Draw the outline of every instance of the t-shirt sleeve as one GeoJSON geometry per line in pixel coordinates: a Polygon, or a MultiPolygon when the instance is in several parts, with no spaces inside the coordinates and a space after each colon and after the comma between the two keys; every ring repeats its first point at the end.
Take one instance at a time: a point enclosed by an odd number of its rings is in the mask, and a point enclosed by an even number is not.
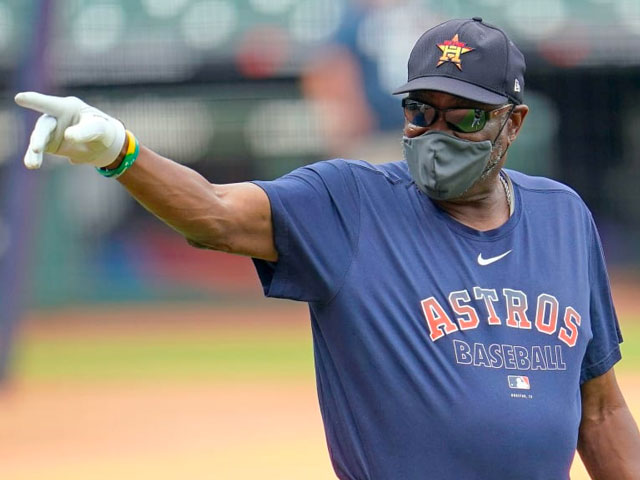
{"type": "Polygon", "coordinates": [[[338,291],[343,282],[355,252],[360,228],[359,195],[356,179],[348,163],[342,159],[312,164],[301,168],[273,181],[255,181],[266,193],[270,199],[275,246],[278,253],[277,263],[253,259],[266,296],[313,302],[325,302],[330,300],[338,291]]]}
{"type": "Polygon", "coordinates": [[[605,373],[621,358],[619,344],[623,341],[612,299],[609,280],[600,239],[595,224],[591,218],[590,273],[590,313],[592,338],[587,347],[581,370],[581,384],[605,373]]]}

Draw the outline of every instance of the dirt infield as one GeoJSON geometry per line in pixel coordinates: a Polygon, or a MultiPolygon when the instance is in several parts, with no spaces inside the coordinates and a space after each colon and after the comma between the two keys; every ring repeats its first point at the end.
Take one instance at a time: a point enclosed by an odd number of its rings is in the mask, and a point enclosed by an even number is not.
{"type": "MultiPolygon", "coordinates": [[[[213,386],[181,383],[176,385],[122,385],[94,386],[74,385],[21,386],[0,397],[0,461],[3,480],[86,480],[150,478],[157,479],[294,479],[317,480],[334,478],[329,462],[312,382],[274,384],[230,384],[213,386]]],[[[635,417],[640,418],[640,375],[619,379],[627,397],[634,400],[633,408],[635,417]]],[[[575,465],[572,474],[574,480],[588,479],[581,465],[575,465]]]]}
{"type": "MultiPolygon", "coordinates": [[[[0,396],[0,473],[2,480],[86,480],[150,478],[157,479],[222,479],[317,480],[334,478],[327,453],[318,407],[313,374],[301,377],[280,379],[212,381],[199,380],[82,382],[78,381],[36,381],[17,378],[0,396]]],[[[107,336],[147,337],[151,333],[177,335],[221,335],[240,328],[258,337],[289,335],[309,336],[306,306],[285,303],[281,309],[266,302],[263,307],[217,309],[170,307],[158,309],[134,308],[123,311],[70,310],[30,316],[22,331],[22,340],[75,337],[89,341],[107,336]],[[180,323],[175,321],[179,311],[180,323]]],[[[640,418],[640,373],[619,374],[620,384],[636,418],[640,418]]],[[[635,301],[637,290],[616,290],[616,300],[625,312],[637,312],[635,301]]],[[[574,480],[588,479],[578,461],[571,473],[574,480]]]]}
{"type": "Polygon", "coordinates": [[[188,384],[153,386],[110,385],[106,386],[51,385],[46,387],[25,386],[17,388],[1,401],[0,428],[0,462],[3,480],[135,479],[143,478],[164,479],[206,478],[235,479],[326,479],[331,477],[313,385],[305,384],[272,385],[251,383],[213,386],[188,384]]]}
{"type": "MultiPolygon", "coordinates": [[[[302,377],[241,380],[182,380],[36,381],[17,378],[0,395],[0,478],[8,480],[85,480],[151,478],[156,479],[333,479],[323,434],[313,376],[310,372],[302,377]]],[[[150,336],[211,336],[232,338],[238,334],[268,339],[285,336],[308,338],[309,332],[306,307],[290,303],[274,310],[267,301],[264,307],[216,309],[201,307],[132,308],[116,311],[77,309],[29,316],[22,330],[22,342],[76,338],[90,343],[106,337],[139,338],[141,342],[150,336]]]]}

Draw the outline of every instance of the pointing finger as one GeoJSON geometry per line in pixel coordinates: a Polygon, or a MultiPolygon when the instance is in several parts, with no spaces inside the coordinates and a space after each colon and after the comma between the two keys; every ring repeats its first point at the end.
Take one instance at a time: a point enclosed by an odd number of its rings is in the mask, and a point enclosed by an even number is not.
{"type": "Polygon", "coordinates": [[[20,92],[15,97],[15,102],[19,105],[36,111],[54,116],[60,116],[66,109],[68,103],[66,98],[46,95],[35,92],[20,92]]]}
{"type": "Polygon", "coordinates": [[[64,136],[66,140],[76,143],[83,143],[93,141],[98,139],[104,135],[106,126],[106,122],[103,118],[96,116],[90,116],[84,118],[77,124],[66,129],[64,133],[64,136]]]}

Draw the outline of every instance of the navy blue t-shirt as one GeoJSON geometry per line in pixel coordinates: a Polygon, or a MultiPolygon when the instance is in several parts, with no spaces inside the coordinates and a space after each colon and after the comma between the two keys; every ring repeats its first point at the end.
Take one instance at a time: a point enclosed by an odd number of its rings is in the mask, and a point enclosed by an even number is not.
{"type": "Polygon", "coordinates": [[[480,232],[456,222],[412,184],[405,161],[376,166],[363,162],[334,160],[304,167],[272,182],[256,182],[270,198],[278,262],[255,261],[266,295],[305,301],[310,305],[318,394],[332,463],[339,478],[356,480],[493,479],[567,479],[575,451],[581,414],[580,384],[609,370],[619,359],[621,338],[611,296],[600,241],[590,213],[576,193],[558,182],[510,171],[516,208],[509,221],[495,230],[480,232]]]}

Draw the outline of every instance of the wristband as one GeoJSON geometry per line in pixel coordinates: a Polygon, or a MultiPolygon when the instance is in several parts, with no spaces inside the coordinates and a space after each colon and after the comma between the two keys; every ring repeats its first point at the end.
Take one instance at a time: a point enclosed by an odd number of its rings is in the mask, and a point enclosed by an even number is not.
{"type": "Polygon", "coordinates": [[[119,166],[114,169],[108,169],[104,167],[96,167],[96,170],[103,176],[107,178],[117,178],[132,166],[139,154],[139,145],[137,140],[133,134],[130,131],[126,130],[126,134],[128,138],[128,147],[125,156],[119,166]]]}

